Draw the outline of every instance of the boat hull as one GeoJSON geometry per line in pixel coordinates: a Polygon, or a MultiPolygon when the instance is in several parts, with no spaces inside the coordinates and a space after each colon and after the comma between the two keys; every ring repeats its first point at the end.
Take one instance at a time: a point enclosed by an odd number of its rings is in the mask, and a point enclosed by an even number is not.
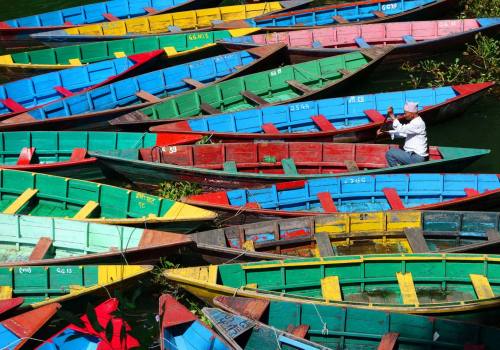
{"type": "MultiPolygon", "coordinates": [[[[423,41],[412,44],[403,44],[393,45],[393,49],[382,61],[379,70],[390,70],[394,67],[387,67],[388,64],[400,63],[403,61],[413,61],[441,54],[448,51],[454,51],[463,49],[467,43],[473,41],[476,35],[479,33],[490,36],[499,34],[500,24],[492,26],[481,28],[454,35],[433,40],[423,41]]],[[[361,50],[354,48],[316,48],[288,47],[290,64],[299,63],[338,55],[361,50]]],[[[219,44],[231,51],[245,50],[252,47],[261,46],[261,44],[243,43],[235,43],[222,40],[219,44]]]]}
{"type": "Polygon", "coordinates": [[[254,188],[264,185],[268,185],[277,182],[325,178],[329,178],[337,176],[356,175],[401,173],[416,172],[453,172],[462,170],[482,156],[478,155],[460,159],[444,160],[436,162],[431,161],[403,167],[390,167],[346,173],[330,174],[312,173],[308,174],[286,175],[237,172],[214,171],[198,168],[142,161],[130,161],[125,158],[111,157],[105,155],[93,154],[107,167],[132,182],[139,184],[156,185],[165,181],[185,181],[202,185],[202,187],[210,190],[234,188],[254,188]]]}

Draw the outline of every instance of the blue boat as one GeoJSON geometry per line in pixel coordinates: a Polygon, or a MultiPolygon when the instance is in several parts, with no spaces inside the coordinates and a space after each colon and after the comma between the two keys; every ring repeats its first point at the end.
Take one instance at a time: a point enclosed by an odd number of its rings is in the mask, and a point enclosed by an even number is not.
{"type": "Polygon", "coordinates": [[[430,19],[438,17],[449,11],[458,4],[457,0],[377,0],[373,1],[359,1],[325,6],[262,16],[255,18],[222,23],[217,27],[226,29],[231,28],[256,27],[264,29],[276,28],[293,30],[294,29],[303,29],[321,26],[332,25],[343,25],[355,23],[374,23],[394,21],[401,21],[419,19],[430,19]]]}
{"type": "MultiPolygon", "coordinates": [[[[55,101],[17,116],[5,120],[0,125],[0,129],[7,130],[34,130],[79,129],[83,126],[87,130],[109,126],[108,121],[117,116],[157,103],[163,98],[249,73],[274,67],[284,60],[285,44],[278,44],[260,48],[256,48],[212,57],[166,68],[122,80],[55,101]]],[[[68,70],[63,70],[52,74],[60,74],[68,70]]]]}
{"type": "Polygon", "coordinates": [[[386,122],[385,114],[389,106],[393,106],[396,114],[403,114],[403,106],[407,100],[418,102],[421,116],[427,124],[433,123],[454,117],[475,101],[485,92],[495,84],[491,82],[481,83],[449,86],[354,96],[325,99],[258,108],[223,114],[215,114],[161,125],[150,128],[152,132],[169,134],[171,144],[179,143],[183,144],[199,140],[204,136],[209,135],[212,141],[241,142],[252,140],[270,140],[277,139],[289,141],[316,141],[357,142],[376,138],[376,130],[386,122]]]}
{"type": "Polygon", "coordinates": [[[86,24],[90,24],[109,21],[110,22],[122,19],[127,19],[141,16],[145,16],[167,12],[193,9],[199,6],[208,7],[217,3],[213,0],[201,2],[198,0],[114,0],[105,2],[91,4],[63,9],[30,16],[12,19],[0,22],[0,35],[17,35],[73,27],[86,24]]]}
{"type": "MultiPolygon", "coordinates": [[[[500,183],[498,174],[396,174],[392,175],[351,176],[280,183],[257,189],[238,189],[229,191],[211,192],[190,196],[185,199],[186,203],[244,215],[287,217],[305,216],[341,212],[370,212],[391,210],[458,209],[463,210],[496,208],[500,203],[500,183]]],[[[237,220],[241,219],[239,214],[237,220]]]]}
{"type": "Polygon", "coordinates": [[[63,70],[51,72],[7,83],[0,86],[0,119],[6,119],[16,115],[64,98],[119,80],[140,69],[148,69],[159,63],[160,59],[164,52],[160,49],[152,52],[128,56],[63,70]]]}
{"type": "Polygon", "coordinates": [[[229,350],[233,348],[228,344],[207,326],[201,322],[198,318],[172,296],[167,294],[162,294],[159,299],[160,333],[160,344],[161,350],[176,350],[180,349],[193,350],[229,350]]]}

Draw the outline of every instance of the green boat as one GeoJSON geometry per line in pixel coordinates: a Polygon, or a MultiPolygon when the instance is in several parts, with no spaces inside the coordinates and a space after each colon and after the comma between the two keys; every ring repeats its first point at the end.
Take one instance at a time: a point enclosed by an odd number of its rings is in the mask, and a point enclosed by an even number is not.
{"type": "Polygon", "coordinates": [[[78,302],[80,297],[93,293],[97,293],[107,296],[114,289],[122,289],[130,285],[138,278],[152,270],[154,266],[142,265],[82,265],[78,266],[64,265],[57,265],[53,266],[30,266],[0,267],[0,300],[21,297],[25,300],[21,307],[30,307],[35,308],[55,302],[61,303],[71,301],[78,302]]]}
{"type": "Polygon", "coordinates": [[[80,221],[21,215],[12,215],[0,214],[0,266],[8,266],[35,265],[108,263],[151,264],[157,263],[161,257],[166,257],[170,260],[184,248],[192,244],[192,240],[186,235],[141,228],[100,224],[80,221]]]}
{"type": "Polygon", "coordinates": [[[432,315],[470,320],[478,323],[500,325],[497,314],[500,310],[500,255],[452,254],[383,254],[379,255],[351,256],[283,260],[277,261],[203,266],[165,270],[164,276],[210,304],[214,297],[221,295],[260,298],[283,301],[311,303],[317,305],[331,305],[417,314],[432,315]]]}
{"type": "Polygon", "coordinates": [[[359,350],[376,349],[387,342],[393,344],[397,343],[397,349],[406,350],[465,349],[469,346],[485,350],[493,350],[498,348],[498,342],[500,338],[500,329],[493,327],[488,327],[438,318],[370,310],[325,305],[317,306],[309,304],[234,297],[218,297],[214,299],[214,304],[226,311],[258,321],[280,330],[290,332],[299,336],[332,349],[344,350],[359,350]]]}
{"type": "Polygon", "coordinates": [[[261,106],[266,106],[290,103],[327,96],[331,97],[333,93],[340,91],[345,92],[348,85],[354,83],[373,70],[393,48],[374,48],[332,57],[286,66],[233,79],[168,98],[162,102],[146,108],[126,114],[111,121],[112,126],[135,127],[180,120],[205,114],[215,114],[255,108],[261,106]]]}
{"type": "Polygon", "coordinates": [[[161,137],[156,134],[142,133],[96,132],[67,132],[45,131],[23,131],[19,132],[0,132],[0,168],[18,170],[31,171],[86,180],[97,180],[102,179],[109,175],[109,171],[99,163],[97,159],[88,155],[88,151],[112,151],[137,149],[162,145],[161,137]]]}
{"type": "Polygon", "coordinates": [[[259,28],[240,29],[215,31],[195,33],[175,34],[159,36],[155,35],[128,39],[106,41],[51,48],[8,54],[0,56],[0,72],[13,76],[34,74],[38,71],[42,71],[62,69],[93,63],[105,60],[163,49],[169,59],[194,53],[199,60],[201,55],[213,55],[215,51],[210,48],[215,46],[217,40],[233,38],[250,34],[259,30],[259,28]]]}
{"type": "Polygon", "coordinates": [[[152,228],[164,228],[170,231],[183,232],[190,232],[216,219],[216,214],[210,211],[156,196],[112,186],[92,182],[36,173],[3,169],[0,173],[0,212],[4,214],[21,214],[35,216],[70,218],[76,220],[100,223],[138,226],[152,228]]]}

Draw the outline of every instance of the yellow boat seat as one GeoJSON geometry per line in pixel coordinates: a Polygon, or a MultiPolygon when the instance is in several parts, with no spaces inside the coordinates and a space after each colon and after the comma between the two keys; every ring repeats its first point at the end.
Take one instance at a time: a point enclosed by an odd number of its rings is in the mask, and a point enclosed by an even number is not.
{"type": "Polygon", "coordinates": [[[342,296],[341,289],[338,276],[329,276],[321,279],[321,289],[323,298],[327,301],[342,301],[342,296]]]}
{"type": "Polygon", "coordinates": [[[74,219],[80,220],[88,218],[99,206],[99,203],[98,203],[94,201],[88,201],[78,212],[73,218],[74,219]]]}
{"type": "Polygon", "coordinates": [[[487,299],[494,298],[495,296],[492,289],[488,279],[486,276],[477,274],[471,274],[469,275],[471,280],[478,299],[487,299]]]}
{"type": "Polygon", "coordinates": [[[15,214],[19,212],[24,206],[30,202],[38,192],[38,189],[27,188],[21,195],[15,199],[15,201],[8,206],[3,212],[5,214],[15,214]]]}
{"type": "Polygon", "coordinates": [[[403,302],[403,304],[418,305],[419,303],[411,272],[404,273],[398,272],[396,274],[403,302]]]}

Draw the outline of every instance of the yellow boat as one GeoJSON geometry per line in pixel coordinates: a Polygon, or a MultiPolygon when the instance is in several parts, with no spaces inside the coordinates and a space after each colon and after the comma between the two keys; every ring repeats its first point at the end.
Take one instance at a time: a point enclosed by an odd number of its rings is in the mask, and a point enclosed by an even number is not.
{"type": "Polygon", "coordinates": [[[61,265],[54,266],[28,266],[6,267],[0,268],[0,301],[16,297],[23,297],[24,301],[23,306],[37,308],[47,304],[56,302],[60,303],[96,292],[107,294],[115,288],[122,288],[144,274],[152,270],[154,266],[142,265],[83,265],[79,266],[61,265]]]}
{"type": "Polygon", "coordinates": [[[457,254],[379,254],[369,255],[338,256],[323,258],[295,259],[237,264],[213,265],[165,270],[164,276],[194,295],[211,304],[215,296],[234,296],[306,303],[320,305],[330,305],[398,312],[464,318],[477,322],[486,323],[496,322],[500,306],[500,255],[457,254]]]}
{"type": "Polygon", "coordinates": [[[30,35],[32,37],[48,44],[79,40],[104,40],[132,35],[142,35],[164,33],[173,33],[181,31],[192,31],[210,28],[215,24],[229,21],[242,20],[279,12],[302,6],[311,0],[291,0],[289,1],[280,1],[228,6],[180,12],[108,22],[46,32],[30,35]]]}
{"type": "Polygon", "coordinates": [[[257,32],[259,28],[236,29],[193,33],[184,33],[168,35],[155,35],[137,38],[130,38],[118,40],[103,41],[88,43],[8,54],[0,56],[0,71],[15,78],[20,78],[19,74],[32,75],[40,71],[64,69],[99,62],[106,60],[139,54],[155,50],[164,50],[167,59],[188,55],[194,53],[198,54],[196,59],[202,58],[207,55],[211,55],[217,40],[229,39],[247,35],[257,32]]]}

